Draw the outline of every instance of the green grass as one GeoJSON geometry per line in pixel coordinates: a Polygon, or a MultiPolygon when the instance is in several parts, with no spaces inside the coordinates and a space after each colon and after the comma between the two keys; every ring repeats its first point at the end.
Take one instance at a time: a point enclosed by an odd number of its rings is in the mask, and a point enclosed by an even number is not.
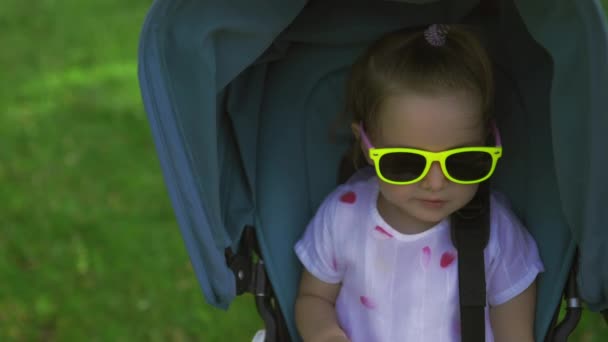
{"type": "Polygon", "coordinates": [[[261,325],[250,296],[238,299],[227,313],[206,304],[192,270],[169,202],[139,93],[136,74],[137,36],[150,1],[50,1],[22,2],[11,0],[0,8],[0,40],[4,45],[0,58],[3,69],[0,96],[2,112],[0,119],[0,198],[2,205],[0,218],[0,341],[125,341],[248,340],[261,325]]]}
{"type": "MultiPolygon", "coordinates": [[[[150,2],[138,0],[68,1],[41,0],[29,1],[5,0],[0,9],[0,63],[2,70],[0,89],[0,264],[0,341],[191,341],[248,341],[262,324],[254,310],[252,297],[238,298],[227,313],[206,304],[192,270],[168,199],[146,117],[141,104],[136,74],[137,40],[142,21],[150,2]]],[[[599,330],[607,331],[598,316],[586,314],[574,341],[600,341],[599,330]]]]}

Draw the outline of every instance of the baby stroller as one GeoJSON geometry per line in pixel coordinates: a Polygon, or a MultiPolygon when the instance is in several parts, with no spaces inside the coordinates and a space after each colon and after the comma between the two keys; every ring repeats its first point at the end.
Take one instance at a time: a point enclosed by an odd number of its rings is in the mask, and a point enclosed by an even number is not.
{"type": "Polygon", "coordinates": [[[252,292],[266,326],[266,341],[299,341],[293,318],[293,306],[301,269],[292,248],[324,196],[349,175],[343,159],[352,142],[347,125],[336,121],[342,108],[344,81],[350,65],[366,46],[384,33],[406,27],[423,27],[431,23],[467,23],[481,30],[497,69],[497,123],[501,130],[505,154],[491,184],[509,198],[515,210],[537,241],[546,270],[539,279],[535,333],[537,340],[564,340],[577,323],[580,311],[577,292],[592,312],[608,310],[608,215],[607,204],[608,144],[608,36],[603,12],[598,1],[448,0],[257,0],[156,0],[149,12],[141,36],[139,63],[140,86],[166,182],[184,240],[207,302],[225,309],[238,294],[252,292]],[[570,308],[564,323],[556,324],[556,314],[565,288],[570,308]]]}

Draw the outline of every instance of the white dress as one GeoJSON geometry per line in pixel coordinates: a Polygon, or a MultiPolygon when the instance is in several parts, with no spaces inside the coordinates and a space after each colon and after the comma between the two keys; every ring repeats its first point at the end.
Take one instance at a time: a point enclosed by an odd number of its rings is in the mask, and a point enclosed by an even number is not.
{"type": "MultiPolygon", "coordinates": [[[[342,328],[353,342],[394,341],[460,341],[459,300],[458,291],[457,252],[451,241],[448,219],[421,233],[409,235],[400,233],[386,223],[377,211],[378,181],[375,176],[369,179],[340,186],[325,199],[295,247],[295,252],[306,269],[320,280],[329,283],[343,283],[336,301],[337,317],[342,328]]],[[[488,304],[493,306],[505,303],[526,289],[543,269],[535,241],[497,194],[492,194],[490,240],[484,253],[488,304]]],[[[486,341],[493,341],[488,309],[486,305],[486,341]]]]}

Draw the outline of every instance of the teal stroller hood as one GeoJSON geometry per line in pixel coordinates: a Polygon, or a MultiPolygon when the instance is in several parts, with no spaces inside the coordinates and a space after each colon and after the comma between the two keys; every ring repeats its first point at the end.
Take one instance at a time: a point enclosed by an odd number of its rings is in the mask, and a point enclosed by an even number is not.
{"type": "Polygon", "coordinates": [[[577,283],[581,297],[593,312],[608,309],[608,133],[608,38],[603,10],[597,0],[482,1],[484,12],[479,12],[478,1],[447,1],[243,0],[223,1],[201,0],[157,0],[149,12],[140,38],[139,73],[141,90],[168,190],[191,261],[207,302],[226,309],[237,294],[237,279],[225,256],[238,251],[244,227],[252,227],[259,243],[259,252],[293,340],[298,340],[293,319],[293,306],[301,268],[292,248],[322,199],[335,187],[340,160],[351,145],[349,127],[336,120],[342,108],[344,80],[349,67],[366,46],[384,33],[406,27],[420,27],[433,23],[466,22],[480,28],[497,67],[497,121],[503,137],[504,154],[492,184],[509,197],[515,210],[537,241],[546,270],[539,278],[536,329],[537,340],[542,340],[549,329],[573,261],[578,269],[577,283]]]}

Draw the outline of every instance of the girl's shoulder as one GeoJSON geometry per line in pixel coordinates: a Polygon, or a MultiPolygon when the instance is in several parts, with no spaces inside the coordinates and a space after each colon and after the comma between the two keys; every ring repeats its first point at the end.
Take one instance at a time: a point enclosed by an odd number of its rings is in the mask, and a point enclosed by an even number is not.
{"type": "Polygon", "coordinates": [[[514,212],[507,198],[499,192],[493,191],[490,198],[491,215],[490,222],[490,237],[488,245],[489,249],[497,254],[503,251],[517,249],[518,246],[530,244],[533,239],[525,226],[520,219],[514,212]]]}
{"type": "Polygon", "coordinates": [[[535,241],[523,223],[517,216],[504,196],[494,192],[491,198],[491,224],[490,239],[486,253],[486,275],[488,291],[488,301],[492,306],[501,305],[525,290],[534,280],[539,272],[543,271],[544,267],[535,241]]]}
{"type": "Polygon", "coordinates": [[[331,192],[327,195],[321,206],[326,205],[335,205],[337,204],[346,205],[346,207],[357,207],[364,204],[369,199],[377,194],[378,186],[374,178],[374,174],[370,174],[367,169],[363,169],[354,174],[348,181],[338,186],[331,192]]]}
{"type": "Polygon", "coordinates": [[[362,179],[361,181],[349,182],[338,186],[325,197],[318,206],[315,213],[309,221],[306,227],[303,237],[297,245],[302,246],[297,248],[318,243],[322,244],[331,242],[331,246],[338,246],[353,240],[354,235],[363,230],[351,228],[370,218],[368,207],[370,197],[369,193],[373,186],[371,182],[362,179]]]}
{"type": "Polygon", "coordinates": [[[505,195],[500,192],[492,190],[490,197],[491,219],[491,225],[494,226],[498,224],[517,225],[522,225],[518,217],[516,216],[508,199],[505,195]]]}

